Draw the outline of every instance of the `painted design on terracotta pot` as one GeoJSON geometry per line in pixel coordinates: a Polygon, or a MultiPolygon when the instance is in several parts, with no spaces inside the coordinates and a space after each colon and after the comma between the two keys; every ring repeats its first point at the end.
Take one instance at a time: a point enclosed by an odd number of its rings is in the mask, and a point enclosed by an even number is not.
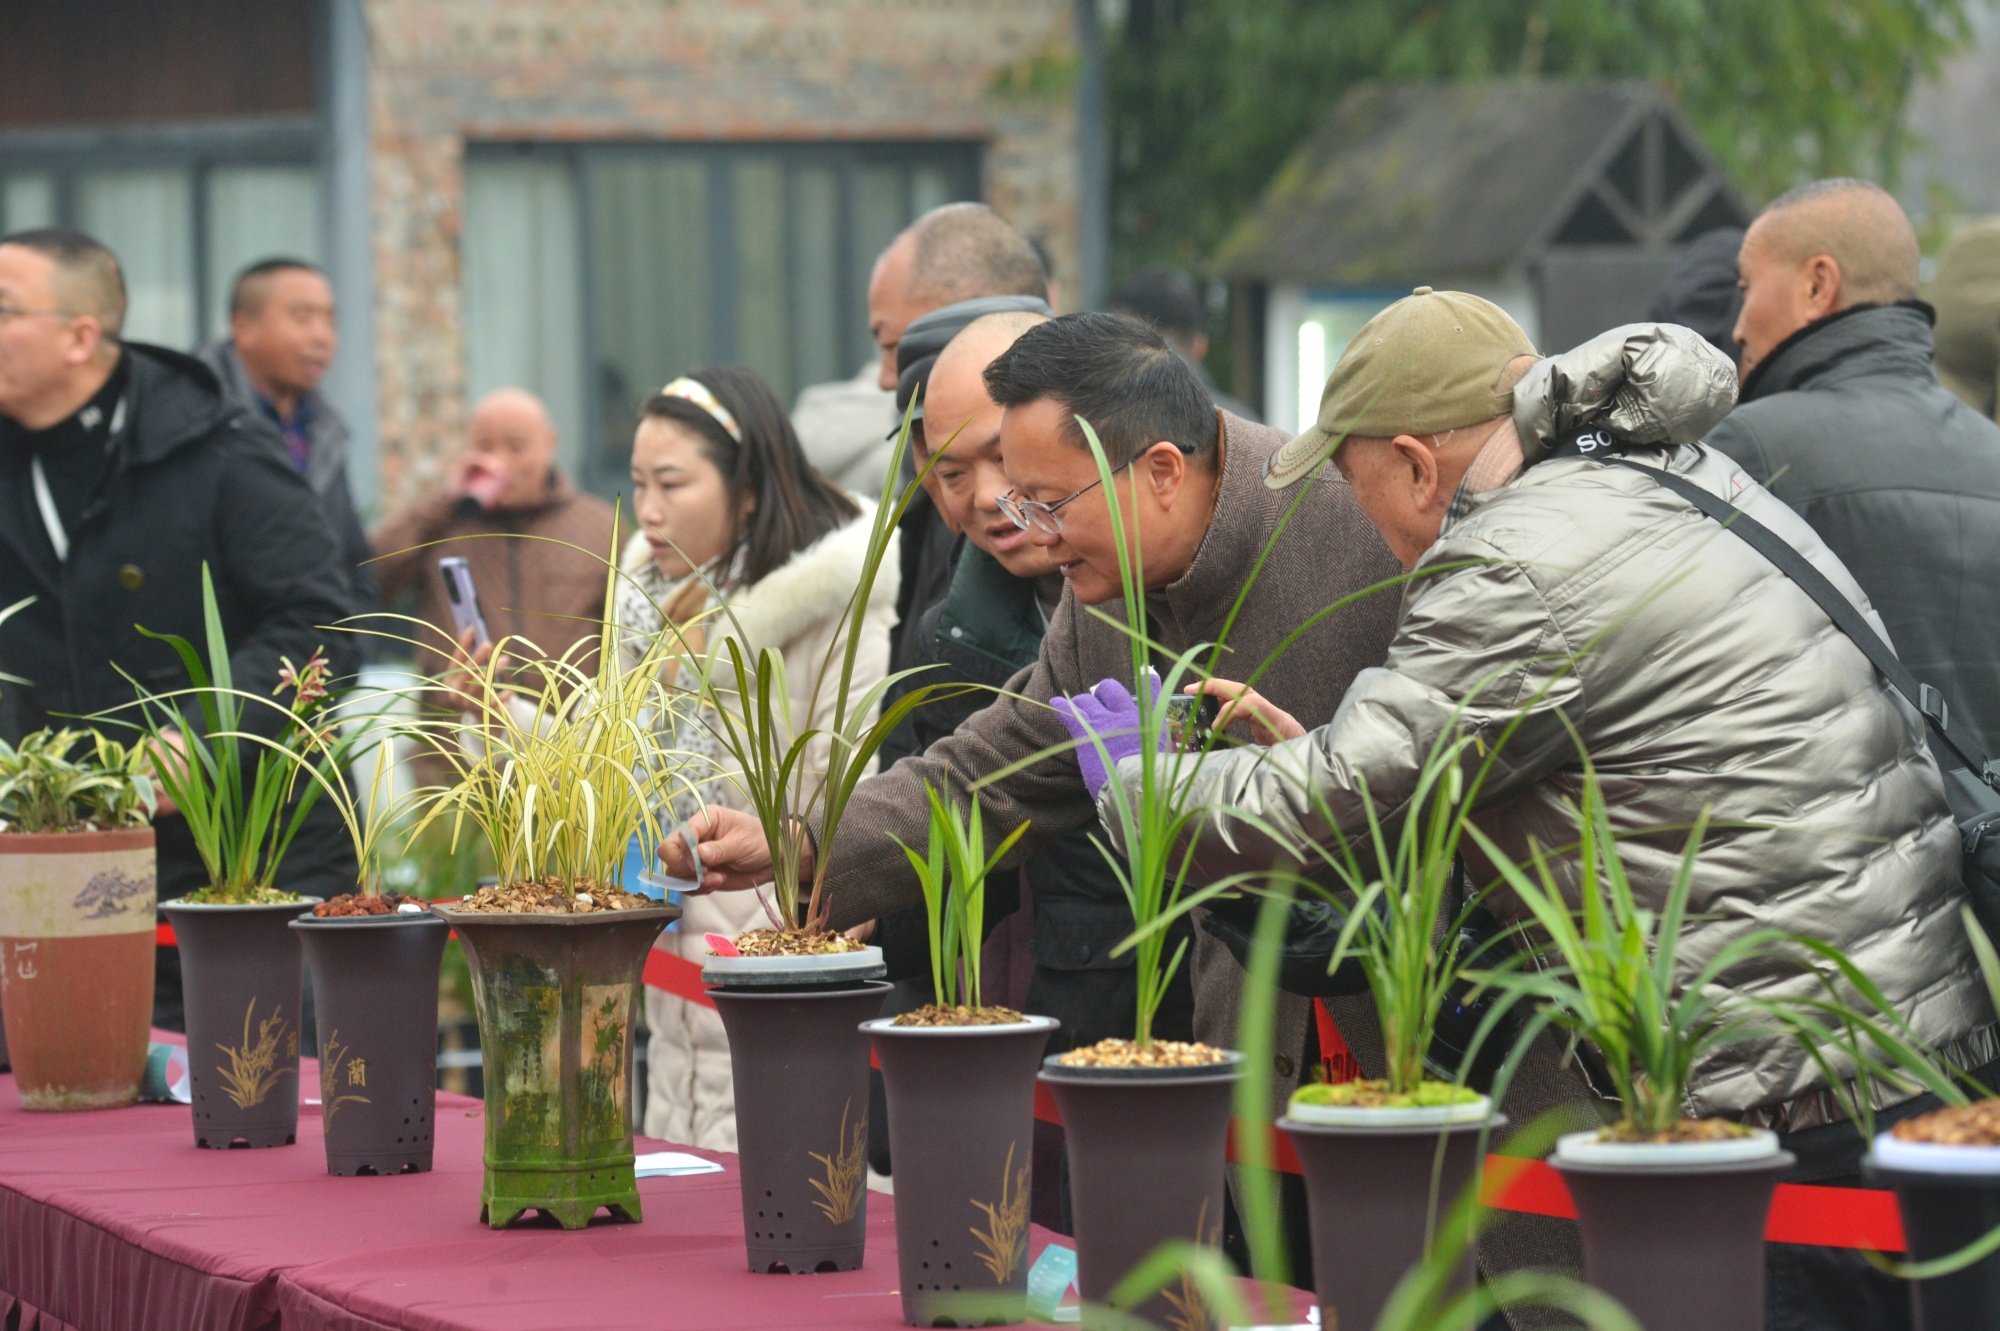
{"type": "Polygon", "coordinates": [[[83,920],[99,920],[126,913],[138,906],[150,907],[155,888],[155,878],[150,875],[135,877],[114,868],[94,874],[75,898],[73,904],[83,920]]]}
{"type": "Polygon", "coordinates": [[[985,1231],[973,1226],[970,1232],[987,1250],[978,1257],[1000,1285],[1006,1284],[1024,1258],[1027,1246],[1030,1162],[1015,1170],[1012,1165],[1017,1143],[1010,1143],[1002,1174],[1000,1200],[995,1205],[971,1198],[971,1204],[986,1214],[988,1227],[985,1231]]]}
{"type": "Polygon", "coordinates": [[[254,997],[246,1008],[243,1043],[240,1047],[217,1045],[229,1062],[216,1065],[217,1074],[222,1078],[226,1095],[240,1109],[246,1110],[261,1105],[283,1077],[296,1069],[277,1066],[281,1041],[288,1044],[288,1056],[296,1056],[297,1032],[288,1030],[288,1024],[282,1017],[282,1004],[274,1008],[272,1014],[257,1024],[257,1035],[253,1044],[250,1032],[256,1001],[254,997]]]}
{"type": "Polygon", "coordinates": [[[366,1063],[362,1058],[352,1056],[352,1050],[340,1043],[336,1030],[331,1032],[321,1055],[320,1074],[324,1121],[330,1124],[341,1106],[349,1103],[370,1104],[371,1100],[365,1095],[341,1092],[343,1077],[342,1063],[346,1063],[344,1079],[346,1086],[366,1087],[366,1063]]]}
{"type": "Polygon", "coordinates": [[[615,1139],[629,1120],[625,1060],[632,988],[629,984],[586,985],[582,986],[581,1043],[585,1054],[578,1073],[584,1129],[592,1138],[615,1139]]]}
{"type": "MultiPolygon", "coordinates": [[[[1161,1291],[1161,1296],[1172,1309],[1166,1320],[1168,1331],[1209,1331],[1216,1323],[1191,1276],[1184,1270],[1179,1276],[1178,1287],[1169,1287],[1161,1291]]],[[[1208,1218],[1209,1203],[1205,1197],[1199,1210],[1195,1228],[1198,1244],[1219,1250],[1221,1237],[1221,1220],[1211,1225],[1208,1218]]]]}
{"type": "Polygon", "coordinates": [[[865,1186],[865,1165],[867,1141],[866,1111],[850,1129],[848,1122],[853,1103],[850,1098],[844,1105],[841,1127],[843,1146],[831,1154],[807,1153],[826,1170],[826,1180],[810,1179],[811,1187],[822,1195],[823,1200],[813,1203],[836,1226],[848,1223],[860,1212],[865,1186]]]}

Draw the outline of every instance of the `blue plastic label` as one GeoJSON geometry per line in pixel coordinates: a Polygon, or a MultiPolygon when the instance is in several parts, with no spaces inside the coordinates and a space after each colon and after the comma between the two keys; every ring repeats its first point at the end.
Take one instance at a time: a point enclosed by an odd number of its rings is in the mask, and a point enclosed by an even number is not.
{"type": "Polygon", "coordinates": [[[1031,1267],[1027,1277],[1027,1302],[1031,1315],[1043,1321],[1056,1322],[1080,1322],[1080,1306],[1062,1307],[1062,1300],[1076,1279],[1077,1261],[1074,1249],[1051,1243],[1043,1251],[1031,1267]]]}

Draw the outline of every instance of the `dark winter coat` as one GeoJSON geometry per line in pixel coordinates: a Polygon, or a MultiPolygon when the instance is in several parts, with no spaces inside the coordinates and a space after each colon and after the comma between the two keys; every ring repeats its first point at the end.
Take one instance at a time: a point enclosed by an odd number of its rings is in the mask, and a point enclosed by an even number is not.
{"type": "MultiPolygon", "coordinates": [[[[1063,1022],[1052,1049],[1129,1035],[1135,1014],[1134,959],[1130,953],[1113,957],[1113,948],[1132,931],[1131,910],[1118,880],[1092,838],[1098,829],[1087,823],[1042,846],[1019,867],[1033,917],[1030,953],[1034,962],[1026,999],[1028,1010],[1063,1022]]],[[[914,619],[906,636],[919,685],[970,683],[987,688],[933,701],[912,712],[908,733],[914,752],[922,752],[995,700],[993,692],[1037,659],[1045,626],[1035,598],[1034,581],[1014,577],[992,557],[961,539],[947,593],[914,619]]],[[[1179,969],[1154,1024],[1157,1035],[1174,1039],[1192,1038],[1193,999],[1189,967],[1179,969]]],[[[927,975],[928,956],[921,910],[902,912],[884,921],[885,945],[915,953],[927,975]]],[[[1020,899],[1010,871],[1002,871],[989,885],[989,917],[1012,912],[1020,899]]]]}
{"type": "MultiPolygon", "coordinates": [[[[473,577],[484,620],[494,640],[512,639],[506,653],[518,660],[538,653],[559,660],[580,642],[587,646],[569,658],[581,669],[591,669],[600,622],[606,613],[607,561],[614,555],[615,512],[603,498],[577,490],[560,471],[552,471],[544,499],[532,505],[486,512],[472,500],[447,491],[432,492],[384,519],[371,533],[377,580],[386,603],[414,592],[416,617],[435,627],[437,633],[423,637],[416,661],[423,674],[441,674],[450,664],[442,648],[457,635],[437,566],[440,557],[464,557],[473,577]]],[[[389,631],[417,638],[422,630],[400,623],[389,631]]]]}
{"type": "Polygon", "coordinates": [[[1932,337],[1927,307],[1912,303],[1851,308],[1799,331],[1775,349],[1746,377],[1738,406],[1706,439],[1799,513],[1848,568],[1884,621],[1898,654],[1917,679],[1941,689],[1951,709],[1954,733],[1965,725],[1989,753],[2000,743],[2000,518],[2000,428],[1944,389],[1932,367],[1932,337]]]}
{"type": "MultiPolygon", "coordinates": [[[[335,407],[314,389],[300,396],[302,407],[310,413],[307,428],[310,441],[305,477],[323,506],[328,524],[341,550],[341,570],[349,590],[351,611],[358,616],[378,609],[374,570],[367,563],[374,556],[353,499],[347,460],[350,429],[335,407]]],[[[266,412],[232,341],[226,339],[206,344],[196,356],[213,370],[230,396],[254,415],[265,416],[266,412]]]]}
{"type": "MultiPolygon", "coordinates": [[[[355,657],[351,636],[328,628],[348,613],[337,548],[320,505],[285,451],[276,429],[229,398],[212,371],[191,356],[130,342],[126,427],[111,440],[111,468],[73,531],[68,561],[57,561],[33,498],[27,449],[0,447],[0,606],[31,596],[34,602],[0,627],[0,671],[25,678],[27,685],[8,684],[10,736],[133,702],[132,678],[157,693],[188,685],[174,649],[141,633],[140,626],[200,643],[204,635],[202,569],[211,570],[235,681],[244,691],[266,693],[278,683],[281,656],[301,663],[322,645],[337,675],[351,674],[355,657]]],[[[353,890],[353,850],[331,806],[321,803],[294,845],[278,881],[299,891],[353,890]]],[[[159,896],[175,896],[206,884],[182,818],[159,820],[159,896]]]]}

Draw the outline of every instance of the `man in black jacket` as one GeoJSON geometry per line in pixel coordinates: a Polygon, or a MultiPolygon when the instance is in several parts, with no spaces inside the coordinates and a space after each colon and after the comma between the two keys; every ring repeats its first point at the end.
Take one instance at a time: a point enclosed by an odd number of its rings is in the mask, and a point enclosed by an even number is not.
{"type": "MultiPolygon", "coordinates": [[[[267,693],[278,684],[281,656],[303,663],[322,644],[337,677],[352,670],[350,636],[323,628],[346,615],[336,544],[313,493],[286,456],[275,430],[231,401],[208,368],[175,351],[119,341],[126,294],[117,259],[98,242],[74,232],[43,229],[0,239],[0,605],[34,599],[0,629],[0,670],[29,682],[8,688],[8,736],[131,703],[135,694],[127,674],[151,691],[165,692],[188,683],[173,649],[140,633],[140,627],[202,641],[202,569],[211,570],[237,685],[248,692],[267,693]]],[[[321,802],[292,846],[278,882],[292,891],[351,891],[357,875],[352,848],[331,806],[321,802]]],[[[157,820],[159,895],[168,899],[207,884],[184,819],[168,813],[157,820]]],[[[177,1027],[181,1013],[177,956],[163,948],[155,1022],[177,1027]]]]}
{"type": "Polygon", "coordinates": [[[231,335],[201,347],[196,356],[213,371],[231,398],[278,429],[291,459],[320,500],[330,528],[341,545],[341,570],[349,589],[351,614],[372,613],[377,607],[376,572],[368,565],[374,554],[352,498],[347,461],[350,428],[335,406],[318,390],[337,350],[334,297],[329,280],[318,267],[296,258],[270,258],[247,267],[234,281],[230,296],[231,335]]]}
{"type": "Polygon", "coordinates": [[[1743,373],[1739,407],[1706,437],[1806,519],[1853,574],[1885,622],[1899,655],[1918,679],[1943,691],[1955,734],[1963,726],[1989,753],[2000,740],[2000,516],[2000,429],[1943,388],[1932,365],[1931,310],[1917,299],[1919,249],[1908,219],[1890,194],[1865,181],[1834,179],[1803,186],[1777,199],[1752,223],[1738,257],[1744,304],[1735,329],[1743,373]]]}

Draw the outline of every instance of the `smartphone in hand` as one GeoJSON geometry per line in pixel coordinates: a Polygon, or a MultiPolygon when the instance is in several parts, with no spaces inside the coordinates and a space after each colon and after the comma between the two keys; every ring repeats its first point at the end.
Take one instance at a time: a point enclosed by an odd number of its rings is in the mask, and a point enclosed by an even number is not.
{"type": "Polygon", "coordinates": [[[489,645],[491,638],[479,607],[475,585],[468,562],[462,557],[451,556],[438,559],[438,566],[444,585],[448,605],[454,621],[456,638],[462,639],[468,629],[472,630],[474,648],[489,645]]]}
{"type": "Polygon", "coordinates": [[[1220,699],[1211,694],[1192,695],[1183,693],[1164,698],[1169,745],[1179,752],[1198,752],[1208,747],[1215,722],[1218,718],[1221,706],[1220,699]]]}

